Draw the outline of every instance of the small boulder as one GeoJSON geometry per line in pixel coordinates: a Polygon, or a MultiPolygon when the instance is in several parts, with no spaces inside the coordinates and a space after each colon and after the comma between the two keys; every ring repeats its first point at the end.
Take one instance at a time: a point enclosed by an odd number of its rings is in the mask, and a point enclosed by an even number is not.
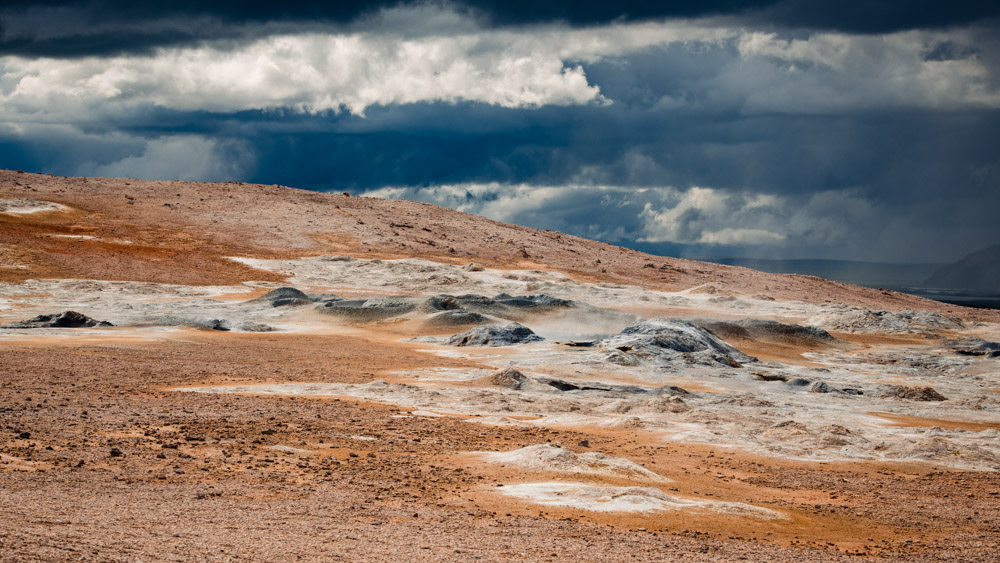
{"type": "Polygon", "coordinates": [[[887,391],[882,394],[882,398],[893,398],[916,401],[944,401],[948,399],[929,386],[925,386],[909,387],[905,386],[889,385],[887,391]]]}
{"type": "Polygon", "coordinates": [[[487,386],[507,388],[513,390],[520,390],[525,383],[528,382],[528,378],[518,370],[511,367],[507,367],[494,372],[484,377],[474,380],[475,383],[487,386]]]}

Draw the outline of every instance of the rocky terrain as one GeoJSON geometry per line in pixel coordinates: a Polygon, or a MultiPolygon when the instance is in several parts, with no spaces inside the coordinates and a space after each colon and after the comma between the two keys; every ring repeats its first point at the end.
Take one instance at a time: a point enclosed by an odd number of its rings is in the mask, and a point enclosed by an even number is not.
{"type": "Polygon", "coordinates": [[[1000,535],[1000,314],[813,278],[652,256],[558,233],[507,225],[424,204],[308,192],[284,187],[56,177],[0,171],[0,484],[0,552],[9,560],[259,559],[442,560],[684,560],[996,559],[1000,535]]]}

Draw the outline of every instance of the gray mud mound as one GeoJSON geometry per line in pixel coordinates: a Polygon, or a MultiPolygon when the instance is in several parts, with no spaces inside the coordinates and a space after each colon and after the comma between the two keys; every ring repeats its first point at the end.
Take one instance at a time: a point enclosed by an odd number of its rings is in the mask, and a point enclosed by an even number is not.
{"type": "Polygon", "coordinates": [[[269,325],[260,323],[247,321],[236,326],[236,330],[243,332],[252,332],[256,333],[269,332],[275,332],[277,329],[269,325]]]}
{"type": "Polygon", "coordinates": [[[759,319],[742,319],[735,321],[694,321],[693,324],[708,331],[723,340],[736,339],[754,340],[768,342],[804,345],[832,345],[842,342],[831,335],[823,329],[815,327],[781,323],[776,321],[759,319]]]}
{"type": "Polygon", "coordinates": [[[265,302],[269,303],[274,307],[310,304],[315,300],[300,290],[290,287],[282,287],[271,291],[264,295],[256,299],[251,300],[250,302],[265,302]]]}
{"type": "Polygon", "coordinates": [[[328,300],[321,297],[299,293],[278,296],[283,299],[308,299],[324,302],[315,309],[319,312],[357,321],[376,321],[412,314],[425,315],[430,325],[443,326],[480,325],[499,318],[510,321],[521,321],[533,315],[569,309],[575,306],[573,302],[544,295],[522,296],[518,297],[502,294],[492,297],[470,294],[456,296],[448,295],[438,295],[426,298],[401,296],[348,300],[344,300],[334,297],[328,300]]]}
{"type": "Polygon", "coordinates": [[[50,328],[78,328],[101,327],[109,327],[114,326],[109,322],[96,320],[75,311],[68,311],[58,314],[40,315],[28,320],[15,322],[3,325],[0,325],[0,328],[23,329],[50,328]]]}
{"type": "Polygon", "coordinates": [[[183,327],[221,331],[230,331],[231,329],[228,321],[221,319],[207,319],[191,318],[175,316],[161,316],[159,317],[149,317],[139,322],[135,323],[136,326],[158,326],[183,327]]]}
{"type": "Polygon", "coordinates": [[[404,315],[413,311],[417,308],[418,300],[414,298],[403,296],[393,296],[364,299],[328,301],[317,307],[316,311],[326,314],[332,315],[355,321],[375,321],[387,319],[404,315]]]}
{"type": "Polygon", "coordinates": [[[444,311],[431,315],[426,321],[428,325],[438,327],[447,327],[477,325],[482,325],[490,322],[489,318],[478,313],[461,310],[444,311]]]}
{"type": "Polygon", "coordinates": [[[466,332],[452,336],[447,342],[448,345],[457,346],[472,346],[495,347],[543,341],[544,339],[536,334],[528,328],[516,323],[503,326],[499,325],[481,326],[466,332]]]}
{"type": "Polygon", "coordinates": [[[507,367],[494,372],[484,377],[473,380],[473,384],[485,386],[506,388],[513,390],[519,390],[530,380],[522,373],[515,368],[507,367]]]}
{"type": "Polygon", "coordinates": [[[893,398],[916,401],[945,401],[948,399],[934,389],[928,386],[923,386],[913,387],[890,385],[886,391],[880,396],[883,398],[893,398]]]}
{"type": "Polygon", "coordinates": [[[910,333],[918,333],[937,332],[945,330],[959,330],[965,327],[959,319],[947,317],[939,314],[925,311],[911,310],[896,312],[853,309],[843,313],[839,313],[828,319],[828,327],[836,331],[847,332],[910,333]]]}
{"type": "Polygon", "coordinates": [[[609,353],[605,359],[609,362],[627,366],[637,366],[650,363],[664,365],[680,362],[695,364],[741,367],[741,364],[756,361],[752,356],[747,355],[708,332],[687,322],[673,319],[655,318],[645,320],[635,325],[625,328],[620,334],[597,341],[596,346],[607,349],[609,353]]]}
{"type": "Polygon", "coordinates": [[[457,296],[445,295],[440,295],[429,298],[419,305],[419,311],[430,314],[442,311],[463,311],[515,321],[525,319],[528,315],[549,313],[574,307],[574,302],[545,295],[513,296],[506,294],[500,294],[493,297],[471,294],[457,296]]]}

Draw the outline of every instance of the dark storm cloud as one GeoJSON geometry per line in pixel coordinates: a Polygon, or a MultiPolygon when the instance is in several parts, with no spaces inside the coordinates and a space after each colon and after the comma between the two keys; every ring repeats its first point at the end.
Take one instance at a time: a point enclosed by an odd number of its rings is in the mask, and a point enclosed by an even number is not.
{"type": "Polygon", "coordinates": [[[102,56],[129,53],[151,53],[153,49],[223,40],[247,41],[275,32],[310,31],[360,21],[384,9],[405,6],[446,6],[489,26],[501,26],[559,22],[575,25],[593,25],[616,21],[638,21],[651,19],[716,17],[766,28],[823,30],[865,33],[880,33],[911,29],[932,29],[973,23],[1000,18],[1000,4],[987,1],[879,0],[856,2],[805,0],[713,0],[658,2],[639,0],[560,2],[533,0],[459,0],[443,2],[404,0],[361,1],[357,0],[290,2],[176,0],[172,2],[139,2],[125,0],[26,1],[10,0],[0,9],[0,54],[60,57],[102,56]]]}

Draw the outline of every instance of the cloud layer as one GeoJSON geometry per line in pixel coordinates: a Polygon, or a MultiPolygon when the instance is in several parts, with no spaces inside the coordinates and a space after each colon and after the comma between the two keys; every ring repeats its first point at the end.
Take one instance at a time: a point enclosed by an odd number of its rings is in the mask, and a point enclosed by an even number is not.
{"type": "Polygon", "coordinates": [[[589,79],[582,64],[627,64],[629,57],[659,51],[713,64],[710,75],[693,77],[653,102],[664,111],[726,105],[747,114],[781,112],[810,114],[892,107],[947,109],[1000,107],[1000,91],[996,63],[997,40],[979,30],[911,31],[882,36],[855,36],[839,33],[816,33],[799,39],[703,22],[644,22],[577,29],[550,25],[513,29],[482,29],[472,20],[422,9],[410,12],[400,9],[382,12],[379,26],[367,21],[361,28],[383,30],[272,35],[237,45],[227,42],[159,49],[154,54],[74,59],[0,57],[0,103],[5,121],[74,121],[77,115],[113,116],[146,107],[222,113],[287,108],[302,112],[347,111],[361,116],[370,106],[438,102],[475,102],[510,108],[613,103],[589,79]],[[430,22],[409,29],[410,36],[394,32],[396,22],[402,19],[430,22]]]}

